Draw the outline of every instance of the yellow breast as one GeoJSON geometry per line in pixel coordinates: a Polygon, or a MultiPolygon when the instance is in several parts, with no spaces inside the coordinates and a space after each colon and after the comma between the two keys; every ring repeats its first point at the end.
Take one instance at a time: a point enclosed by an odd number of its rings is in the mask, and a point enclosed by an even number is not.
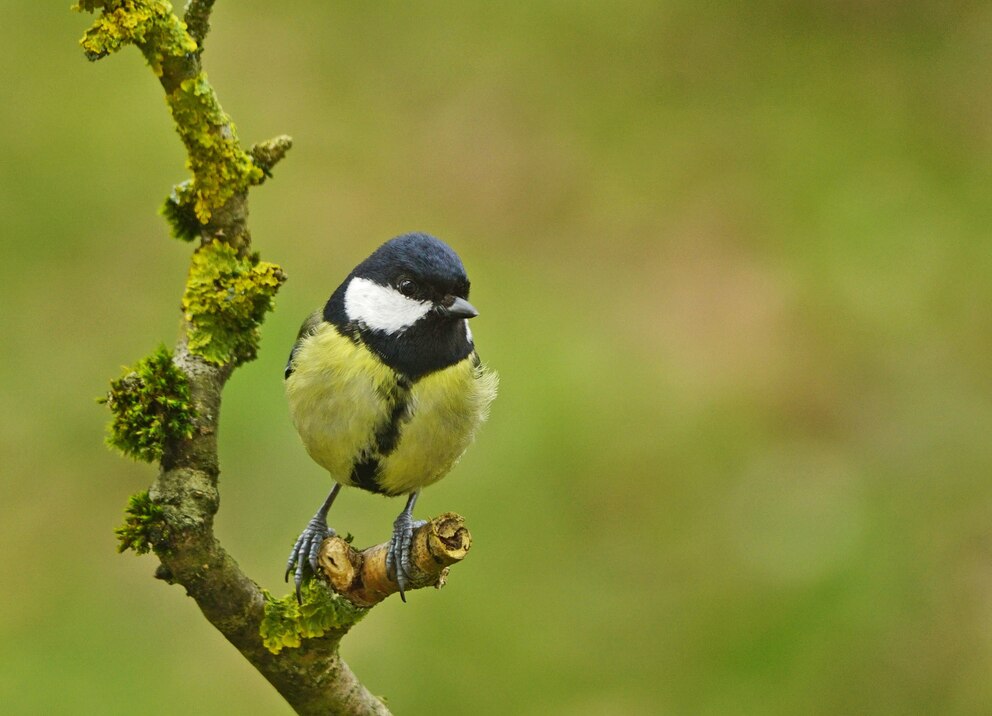
{"type": "Polygon", "coordinates": [[[478,428],[488,415],[489,407],[496,395],[497,375],[483,369],[473,354],[457,364],[423,377],[413,385],[404,422],[401,426],[398,444],[392,452],[381,459],[380,483],[387,494],[400,494],[410,492],[438,481],[451,469],[472,441],[478,428]]]}
{"type": "Polygon", "coordinates": [[[297,346],[293,359],[293,371],[285,382],[293,422],[313,460],[328,470],[334,480],[345,485],[353,485],[352,472],[357,461],[372,460],[377,464],[374,490],[393,495],[407,493],[437,481],[449,471],[473,439],[496,393],[497,377],[482,368],[473,354],[451,367],[429,374],[411,385],[365,347],[340,334],[331,324],[323,322],[297,346]],[[392,431],[393,439],[382,439],[392,431]]]}
{"type": "Polygon", "coordinates": [[[355,458],[372,450],[376,426],[389,418],[389,404],[381,397],[396,386],[396,375],[373,354],[339,333],[331,324],[322,323],[312,335],[303,338],[293,357],[293,371],[286,381],[286,390],[292,419],[311,457],[328,471],[335,480],[346,485],[351,484],[350,475],[355,458]]]}

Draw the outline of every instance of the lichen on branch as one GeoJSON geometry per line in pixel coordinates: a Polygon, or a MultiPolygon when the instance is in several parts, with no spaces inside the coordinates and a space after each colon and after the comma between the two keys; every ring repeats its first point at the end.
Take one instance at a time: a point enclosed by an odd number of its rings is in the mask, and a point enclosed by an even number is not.
{"type": "Polygon", "coordinates": [[[277,654],[285,648],[298,648],[304,639],[319,638],[336,631],[340,637],[367,614],[368,610],[357,606],[348,600],[329,591],[324,585],[311,581],[301,588],[303,600],[299,605],[294,592],[276,600],[267,590],[262,590],[265,598],[264,614],[259,631],[264,645],[270,652],[277,654]]]}
{"type": "Polygon", "coordinates": [[[178,132],[187,149],[187,165],[193,174],[193,210],[200,222],[206,225],[213,211],[221,207],[236,194],[246,192],[251,185],[262,183],[264,176],[262,169],[255,164],[251,156],[240,145],[234,124],[222,109],[205,73],[200,72],[195,77],[184,79],[167,97],[178,132]]]}
{"type": "MultiPolygon", "coordinates": [[[[245,193],[250,186],[261,183],[265,177],[263,170],[240,145],[234,124],[222,108],[214,91],[200,65],[198,42],[165,0],[79,0],[77,11],[101,12],[80,42],[88,59],[96,61],[131,44],[138,47],[166,90],[166,97],[178,132],[187,150],[187,166],[193,174],[189,204],[200,223],[206,226],[214,213],[236,195],[245,193]]],[[[206,32],[206,13],[199,17],[203,24],[199,31],[206,32]]]]}
{"type": "Polygon", "coordinates": [[[215,0],[188,0],[184,17],[184,21],[188,28],[190,35],[196,39],[201,45],[202,51],[202,43],[209,30],[209,17],[215,0]]]}
{"type": "Polygon", "coordinates": [[[188,350],[217,365],[228,364],[237,365],[253,359],[256,355],[260,337],[259,328],[267,311],[271,309],[274,296],[286,277],[280,267],[272,263],[260,261],[256,254],[241,258],[234,248],[220,241],[214,240],[204,244],[194,253],[182,301],[184,317],[188,324],[188,350]]]}
{"type": "Polygon", "coordinates": [[[249,152],[256,165],[260,167],[266,177],[271,177],[271,170],[285,155],[292,146],[292,138],[287,135],[280,135],[271,139],[260,142],[252,146],[249,152]]]}
{"type": "Polygon", "coordinates": [[[84,35],[81,44],[88,59],[98,60],[132,43],[141,48],[156,74],[161,74],[163,60],[168,53],[177,57],[197,50],[197,43],[186,31],[185,24],[177,21],[170,3],[163,0],[81,0],[73,9],[91,12],[101,11],[101,15],[84,35]]]}

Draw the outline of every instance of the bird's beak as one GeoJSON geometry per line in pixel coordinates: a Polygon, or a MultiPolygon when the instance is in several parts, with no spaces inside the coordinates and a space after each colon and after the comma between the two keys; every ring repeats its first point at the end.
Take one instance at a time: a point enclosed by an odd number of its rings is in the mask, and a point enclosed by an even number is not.
{"type": "Polygon", "coordinates": [[[477,310],[465,299],[459,297],[455,297],[450,305],[441,305],[438,307],[441,314],[449,317],[464,318],[469,319],[479,315],[477,310]]]}

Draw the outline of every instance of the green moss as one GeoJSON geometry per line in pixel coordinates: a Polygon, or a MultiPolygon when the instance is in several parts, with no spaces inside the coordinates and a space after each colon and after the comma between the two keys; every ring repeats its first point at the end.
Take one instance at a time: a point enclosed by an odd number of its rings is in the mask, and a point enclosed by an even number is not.
{"type": "Polygon", "coordinates": [[[215,364],[240,364],[256,357],[260,337],[259,328],[266,312],[271,310],[274,296],[285,277],[280,267],[271,263],[259,261],[258,256],[239,257],[236,250],[227,244],[216,240],[204,244],[194,253],[182,303],[184,315],[189,324],[188,335],[188,349],[192,352],[215,364]]]}
{"type": "Polygon", "coordinates": [[[170,232],[173,237],[184,241],[191,241],[199,237],[202,226],[194,210],[195,193],[191,181],[186,181],[174,187],[172,192],[163,205],[160,212],[170,225],[170,232]]]}
{"type": "Polygon", "coordinates": [[[295,648],[300,646],[303,639],[319,637],[333,631],[345,632],[364,617],[368,610],[354,605],[346,599],[330,591],[324,584],[312,580],[303,585],[302,591],[303,605],[298,605],[294,592],[276,600],[268,591],[262,590],[265,598],[264,616],[260,626],[260,632],[265,648],[277,655],[283,648],[295,648]]]}
{"type": "Polygon", "coordinates": [[[157,350],[131,368],[126,368],[123,375],[112,382],[108,395],[99,401],[107,404],[113,415],[107,442],[111,446],[136,459],[152,462],[162,457],[164,444],[170,440],[192,435],[194,413],[190,403],[189,385],[185,374],[173,363],[171,352],[162,345],[157,350]]]}
{"type": "Polygon", "coordinates": [[[168,537],[168,530],[164,520],[162,508],[151,501],[148,491],[144,491],[131,496],[125,511],[125,523],[114,530],[118,540],[118,552],[122,553],[129,549],[140,555],[147,553],[156,546],[166,541],[168,537]]]}

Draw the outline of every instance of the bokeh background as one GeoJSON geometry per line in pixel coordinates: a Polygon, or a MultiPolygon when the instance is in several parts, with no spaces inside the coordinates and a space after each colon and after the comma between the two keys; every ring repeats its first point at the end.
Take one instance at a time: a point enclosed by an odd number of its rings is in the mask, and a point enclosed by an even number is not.
{"type": "MultiPolygon", "coordinates": [[[[279,594],[286,550],[330,484],[300,447],[285,410],[280,372],[299,323],[376,244],[408,229],[431,231],[453,243],[471,271],[480,352],[502,376],[502,394],[480,439],[449,478],[423,495],[420,515],[456,510],[468,516],[476,546],[444,590],[382,605],[346,639],[342,652],[367,685],[400,713],[603,714],[988,713],[992,705],[992,90],[992,5],[985,2],[535,2],[495,4],[219,1],[204,66],[246,143],[289,132],[297,145],[251,202],[255,246],[291,276],[263,330],[262,355],[232,378],[223,401],[220,538],[252,577],[279,594]]],[[[16,0],[5,4],[0,190],[3,409],[0,413],[0,575],[7,595],[0,613],[0,700],[4,713],[289,713],[284,702],[201,617],[182,591],[151,579],[156,560],[116,554],[113,534],[128,496],[151,483],[154,468],[117,457],[103,447],[106,410],[93,401],[121,369],[177,335],[179,299],[190,247],[170,239],[155,209],[186,171],[160,89],[135,49],[90,65],[76,44],[90,20],[59,3],[16,0]]],[[[331,522],[363,544],[384,540],[401,503],[351,491],[336,503],[331,522]]]]}

